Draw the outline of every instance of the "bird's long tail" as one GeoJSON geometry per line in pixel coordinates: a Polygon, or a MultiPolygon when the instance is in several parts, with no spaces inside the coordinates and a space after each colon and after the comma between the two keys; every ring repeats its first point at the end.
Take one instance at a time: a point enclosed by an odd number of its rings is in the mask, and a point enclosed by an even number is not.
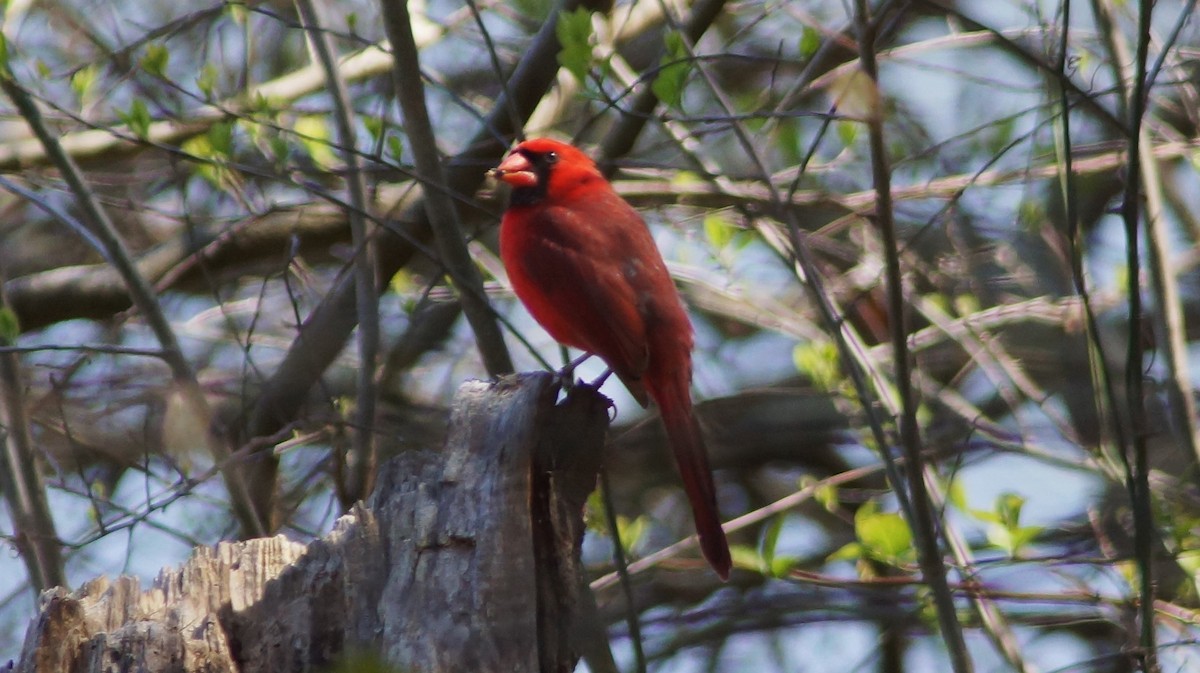
{"type": "Polygon", "coordinates": [[[673,451],[686,494],[690,502],[702,553],[723,581],[728,579],[731,567],[730,551],[721,523],[713,479],[699,425],[694,415],[687,376],[677,371],[666,374],[667,382],[646,380],[650,394],[658,405],[665,427],[669,443],[673,451]]]}

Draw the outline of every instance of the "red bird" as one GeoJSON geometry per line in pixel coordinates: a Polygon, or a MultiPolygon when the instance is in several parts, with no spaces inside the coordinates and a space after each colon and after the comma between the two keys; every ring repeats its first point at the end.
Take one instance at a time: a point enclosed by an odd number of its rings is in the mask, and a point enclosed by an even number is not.
{"type": "Polygon", "coordinates": [[[702,552],[720,577],[727,580],[731,566],[729,548],[721,525],[713,481],[701,432],[693,412],[690,390],[691,376],[692,327],[665,264],[641,216],[614,191],[589,156],[569,144],[547,139],[534,139],[520,143],[492,173],[512,187],[510,204],[502,219],[499,248],[514,291],[540,325],[559,342],[601,357],[643,407],[652,398],[659,408],[693,512],[702,552]]]}

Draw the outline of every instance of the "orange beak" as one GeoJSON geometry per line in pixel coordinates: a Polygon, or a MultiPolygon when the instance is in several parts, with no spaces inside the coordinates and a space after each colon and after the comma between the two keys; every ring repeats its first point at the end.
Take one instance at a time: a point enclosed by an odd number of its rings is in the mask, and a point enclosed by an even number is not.
{"type": "Polygon", "coordinates": [[[495,168],[490,171],[491,175],[515,187],[533,187],[537,185],[538,178],[533,165],[524,155],[518,152],[512,152],[495,168]]]}

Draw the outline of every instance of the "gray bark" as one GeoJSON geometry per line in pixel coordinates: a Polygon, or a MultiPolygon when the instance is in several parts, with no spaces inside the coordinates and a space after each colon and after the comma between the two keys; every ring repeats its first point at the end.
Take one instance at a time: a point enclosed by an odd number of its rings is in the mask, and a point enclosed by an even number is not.
{"type": "Polygon", "coordinates": [[[40,614],[29,629],[17,671],[24,673],[127,671],[222,672],[308,671],[325,668],[347,655],[377,657],[402,671],[569,671],[575,667],[579,645],[572,631],[580,622],[582,507],[595,482],[607,423],[607,400],[588,388],[577,388],[561,403],[554,377],[538,373],[464,385],[456,398],[444,451],[405,453],[383,466],[372,496],[339,520],[329,535],[306,546],[279,536],[198,549],[182,568],[165,570],[143,591],[137,578],[97,579],[71,593],[59,587],[42,594],[40,614]]]}

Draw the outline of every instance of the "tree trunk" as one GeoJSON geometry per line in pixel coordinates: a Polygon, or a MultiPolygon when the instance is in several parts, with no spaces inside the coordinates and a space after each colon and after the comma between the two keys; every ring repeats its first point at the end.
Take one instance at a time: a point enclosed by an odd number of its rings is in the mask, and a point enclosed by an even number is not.
{"type": "Polygon", "coordinates": [[[340,519],[329,535],[306,546],[280,536],[198,549],[181,569],[164,571],[145,592],[136,578],[96,579],[72,593],[60,588],[43,593],[40,614],[29,629],[18,671],[39,673],[120,671],[223,672],[309,671],[335,664],[343,654],[380,659],[403,671],[571,671],[579,649],[571,634],[580,614],[582,507],[595,482],[607,423],[607,400],[589,388],[577,388],[557,405],[558,383],[548,374],[509,376],[495,383],[468,382],[459,390],[444,451],[405,453],[383,466],[371,498],[340,519]]]}

